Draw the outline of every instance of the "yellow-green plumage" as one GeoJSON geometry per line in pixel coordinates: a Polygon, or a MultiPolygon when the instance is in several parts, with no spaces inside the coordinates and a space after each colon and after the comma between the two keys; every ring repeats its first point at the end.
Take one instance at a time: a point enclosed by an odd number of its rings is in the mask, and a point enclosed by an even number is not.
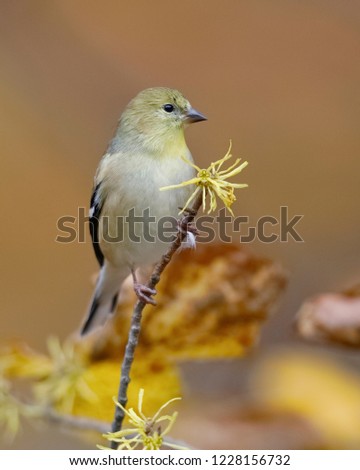
{"type": "Polygon", "coordinates": [[[188,186],[168,193],[159,191],[159,187],[181,183],[194,175],[194,169],[181,158],[193,160],[185,141],[184,130],[189,123],[204,120],[204,116],[195,111],[179,91],[166,88],[151,88],[141,92],[130,102],[121,116],[115,136],[101,161],[95,177],[96,200],[101,208],[98,233],[100,249],[104,259],[89,315],[93,317],[84,324],[83,333],[90,331],[94,326],[102,323],[113,307],[113,301],[123,281],[133,269],[156,262],[168,247],[168,243],[157,240],[157,224],[162,217],[176,218],[180,207],[184,205],[194,188],[188,186]],[[150,224],[150,234],[155,238],[155,242],[145,240],[140,226],[136,235],[140,237],[140,241],[134,241],[129,235],[129,226],[124,224],[123,240],[115,243],[109,241],[109,235],[113,240],[118,235],[119,217],[127,217],[132,208],[140,217],[148,208],[150,216],[156,217],[156,223],[150,224]],[[108,236],[104,239],[105,229],[108,236]],[[94,302],[97,308],[94,314],[94,302]],[[103,223],[106,217],[108,224],[103,223]]]}

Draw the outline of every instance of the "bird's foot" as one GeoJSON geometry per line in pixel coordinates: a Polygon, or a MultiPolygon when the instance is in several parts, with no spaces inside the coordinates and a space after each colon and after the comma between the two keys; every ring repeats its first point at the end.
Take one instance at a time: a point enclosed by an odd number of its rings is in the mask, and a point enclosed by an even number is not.
{"type": "MultiPolygon", "coordinates": [[[[192,222],[185,224],[184,222],[184,218],[178,220],[178,230],[185,235],[186,235],[185,243],[195,246],[195,238],[199,235],[199,231],[198,231],[194,222],[192,222]]],[[[180,211],[181,210],[189,215],[195,216],[196,212],[191,208],[185,208],[179,207],[180,211]]]]}
{"type": "Polygon", "coordinates": [[[192,234],[195,237],[199,235],[199,232],[194,222],[192,222],[187,225],[187,232],[192,234]]]}
{"type": "Polygon", "coordinates": [[[185,225],[182,219],[178,220],[178,230],[185,235],[186,234],[190,233],[195,237],[199,235],[199,231],[198,231],[194,222],[191,222],[185,225]]]}
{"type": "Polygon", "coordinates": [[[185,225],[183,224],[181,220],[179,220],[178,223],[178,229],[184,236],[184,238],[181,245],[181,249],[188,249],[186,248],[194,249],[196,246],[196,237],[199,233],[194,223],[192,222],[185,225]]]}
{"type": "Polygon", "coordinates": [[[156,301],[152,298],[152,296],[157,294],[156,290],[144,285],[137,282],[134,282],[134,290],[139,300],[147,304],[150,304],[154,306],[156,305],[156,301]]]}

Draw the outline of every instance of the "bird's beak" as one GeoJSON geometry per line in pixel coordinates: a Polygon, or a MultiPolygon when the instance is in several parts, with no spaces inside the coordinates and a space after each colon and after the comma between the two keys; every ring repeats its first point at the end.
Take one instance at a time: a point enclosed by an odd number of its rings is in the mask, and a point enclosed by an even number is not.
{"type": "Polygon", "coordinates": [[[188,123],[193,123],[203,121],[208,119],[204,116],[204,115],[197,111],[193,108],[190,108],[187,112],[185,117],[185,121],[188,123]]]}

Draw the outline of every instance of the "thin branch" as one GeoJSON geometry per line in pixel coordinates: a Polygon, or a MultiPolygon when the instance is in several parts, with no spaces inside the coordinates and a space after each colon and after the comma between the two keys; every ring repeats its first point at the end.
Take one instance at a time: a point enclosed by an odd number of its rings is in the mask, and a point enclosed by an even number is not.
{"type": "MultiPolygon", "coordinates": [[[[118,393],[118,402],[124,407],[126,407],[127,401],[127,391],[130,380],[130,372],[139,338],[141,326],[142,313],[146,303],[142,301],[138,300],[134,308],[126,347],[121,369],[121,375],[118,393]]],[[[168,250],[155,267],[151,275],[147,286],[153,290],[160,280],[161,275],[182,243],[186,238],[188,225],[192,223],[196,215],[202,204],[202,190],[197,196],[191,209],[186,210],[186,215],[182,217],[179,223],[179,228],[175,239],[170,246],[168,250]]],[[[116,405],[115,410],[114,419],[112,425],[112,433],[121,430],[124,417],[124,411],[116,405]]],[[[114,449],[117,449],[117,443],[113,441],[110,446],[114,449]]]]}
{"type": "MultiPolygon", "coordinates": [[[[98,432],[102,434],[106,434],[110,432],[111,424],[106,422],[94,419],[84,417],[80,416],[66,415],[60,414],[51,408],[46,408],[39,413],[39,415],[53,423],[65,426],[71,428],[82,430],[94,431],[98,432]]],[[[163,443],[163,447],[168,447],[168,444],[172,444],[183,447],[187,449],[193,449],[190,445],[183,441],[177,440],[167,436],[163,443]]],[[[129,435],[129,439],[134,436],[129,435]]]]}
{"type": "Polygon", "coordinates": [[[48,408],[42,412],[42,416],[52,422],[70,427],[79,429],[84,430],[93,430],[103,434],[110,432],[110,424],[106,422],[94,419],[79,416],[65,415],[60,414],[50,408],[48,408]]]}
{"type": "MultiPolygon", "coordinates": [[[[110,424],[96,419],[86,418],[79,416],[65,415],[61,415],[51,408],[47,408],[41,412],[41,416],[49,420],[50,422],[71,428],[83,430],[88,431],[94,431],[98,432],[102,434],[106,434],[110,432],[110,424]]],[[[163,440],[163,446],[171,448],[172,445],[183,447],[186,449],[193,449],[190,445],[183,441],[179,441],[168,436],[163,440]]],[[[129,439],[135,436],[135,433],[134,435],[129,435],[129,439]]]]}

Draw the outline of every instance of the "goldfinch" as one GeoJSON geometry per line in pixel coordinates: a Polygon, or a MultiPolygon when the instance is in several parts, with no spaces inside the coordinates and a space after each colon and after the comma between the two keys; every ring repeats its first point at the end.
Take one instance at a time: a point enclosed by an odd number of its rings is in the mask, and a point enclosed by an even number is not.
{"type": "Polygon", "coordinates": [[[104,324],[109,315],[115,311],[120,287],[124,280],[132,272],[135,291],[139,298],[148,303],[155,303],[152,297],[156,292],[138,283],[136,269],[156,263],[168,248],[168,244],[158,238],[158,222],[165,217],[178,217],[179,207],[183,207],[194,189],[191,185],[167,192],[160,192],[159,187],[177,184],[194,177],[194,170],[182,157],[192,161],[192,157],[185,141],[184,130],[188,124],[205,120],[205,116],[193,109],[189,102],[178,90],[162,87],[145,89],[132,99],[122,114],[116,132],[99,164],[95,178],[90,211],[90,230],[95,254],[100,265],[100,271],[88,313],[80,333],[84,335],[104,324]],[[143,226],[135,233],[136,219],[145,215],[152,220],[146,226],[146,234],[143,226]]]}

